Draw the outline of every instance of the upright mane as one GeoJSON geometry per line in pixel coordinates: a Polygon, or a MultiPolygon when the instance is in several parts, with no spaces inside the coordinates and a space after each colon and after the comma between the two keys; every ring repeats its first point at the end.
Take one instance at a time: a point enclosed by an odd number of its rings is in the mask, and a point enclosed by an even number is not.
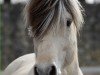
{"type": "Polygon", "coordinates": [[[83,21],[82,10],[82,8],[79,2],[77,1],[79,0],[30,0],[25,9],[26,15],[25,13],[26,17],[25,18],[27,23],[26,23],[28,27],[29,31],[32,31],[32,36],[35,37],[40,37],[45,35],[45,33],[47,33],[50,29],[51,31],[52,27],[56,24],[52,24],[52,23],[57,21],[58,18],[56,17],[60,16],[59,13],[61,8],[60,7],[62,3],[66,9],[71,15],[73,19],[74,23],[77,28],[78,31],[82,25],[83,21]]]}

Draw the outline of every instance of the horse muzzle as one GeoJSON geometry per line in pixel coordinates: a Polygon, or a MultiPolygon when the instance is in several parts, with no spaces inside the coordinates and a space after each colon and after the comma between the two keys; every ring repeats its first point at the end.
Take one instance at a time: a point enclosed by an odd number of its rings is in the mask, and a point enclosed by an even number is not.
{"type": "Polygon", "coordinates": [[[38,65],[35,65],[34,68],[34,75],[57,75],[56,67],[54,65],[50,65],[50,66],[44,68],[38,65]]]}

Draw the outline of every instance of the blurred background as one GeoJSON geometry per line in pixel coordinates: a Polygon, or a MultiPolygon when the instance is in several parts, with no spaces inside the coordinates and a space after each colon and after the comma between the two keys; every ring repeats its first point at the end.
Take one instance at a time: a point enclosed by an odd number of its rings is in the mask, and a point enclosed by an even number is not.
{"type": "MultiPolygon", "coordinates": [[[[15,59],[22,55],[34,52],[33,47],[32,40],[33,39],[29,37],[25,31],[25,23],[23,19],[23,10],[25,6],[25,5],[28,0],[0,0],[0,70],[4,70],[7,65],[13,61],[15,59]]],[[[79,62],[82,69],[85,74],[86,75],[100,75],[100,67],[99,69],[100,63],[100,0],[79,0],[84,8],[85,9],[85,13],[84,17],[85,19],[85,23],[81,32],[80,31],[80,36],[78,36],[79,58],[79,62]]]]}

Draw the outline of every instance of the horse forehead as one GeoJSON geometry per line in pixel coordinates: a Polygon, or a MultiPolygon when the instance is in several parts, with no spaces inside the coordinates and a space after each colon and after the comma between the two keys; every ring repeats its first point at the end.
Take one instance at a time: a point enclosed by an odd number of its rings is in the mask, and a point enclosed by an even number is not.
{"type": "Polygon", "coordinates": [[[67,39],[63,37],[57,36],[59,37],[55,36],[57,37],[53,36],[50,38],[48,38],[44,39],[42,43],[41,42],[42,47],[46,47],[45,46],[48,48],[52,47],[53,48],[58,48],[55,46],[58,46],[62,44],[65,44],[67,39]]]}

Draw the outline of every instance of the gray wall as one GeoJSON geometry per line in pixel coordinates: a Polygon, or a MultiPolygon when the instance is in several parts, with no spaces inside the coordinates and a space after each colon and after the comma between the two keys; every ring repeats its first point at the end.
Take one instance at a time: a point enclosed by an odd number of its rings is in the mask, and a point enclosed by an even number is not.
{"type": "Polygon", "coordinates": [[[83,4],[83,5],[85,9],[85,24],[84,24],[82,32],[79,34],[81,35],[79,39],[79,58],[81,59],[79,59],[82,66],[97,66],[99,65],[100,67],[100,4],[94,5],[83,4]]]}

